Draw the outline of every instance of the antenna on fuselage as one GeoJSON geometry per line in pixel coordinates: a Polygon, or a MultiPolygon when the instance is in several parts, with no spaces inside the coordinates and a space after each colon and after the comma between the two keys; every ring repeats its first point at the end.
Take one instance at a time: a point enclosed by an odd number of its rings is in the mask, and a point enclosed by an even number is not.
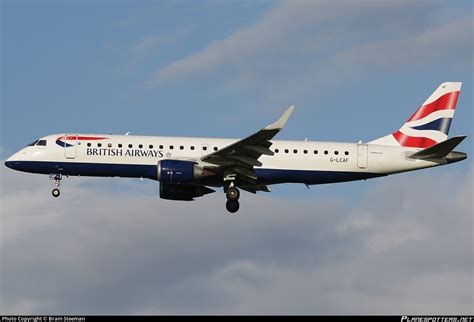
{"type": "Polygon", "coordinates": [[[128,136],[130,133],[131,132],[126,132],[124,135],[128,136]]]}

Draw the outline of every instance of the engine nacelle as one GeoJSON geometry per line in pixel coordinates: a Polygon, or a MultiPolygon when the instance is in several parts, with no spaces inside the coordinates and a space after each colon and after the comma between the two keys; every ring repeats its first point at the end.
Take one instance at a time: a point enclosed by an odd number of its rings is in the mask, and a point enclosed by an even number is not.
{"type": "Polygon", "coordinates": [[[211,193],[215,191],[211,189],[204,186],[196,185],[171,184],[160,182],[160,198],[165,199],[171,200],[190,201],[197,197],[200,197],[206,194],[211,193]]]}
{"type": "Polygon", "coordinates": [[[178,184],[184,184],[195,183],[199,182],[202,178],[202,168],[198,166],[192,161],[174,160],[162,160],[158,162],[157,171],[157,180],[163,183],[178,184]]]}

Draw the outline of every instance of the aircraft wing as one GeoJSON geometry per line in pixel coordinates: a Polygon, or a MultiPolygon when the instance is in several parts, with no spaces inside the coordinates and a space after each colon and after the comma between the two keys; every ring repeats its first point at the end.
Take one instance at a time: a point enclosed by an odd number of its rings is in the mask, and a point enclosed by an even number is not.
{"type": "Polygon", "coordinates": [[[247,182],[253,189],[258,190],[267,191],[266,187],[260,187],[255,184],[257,177],[253,169],[254,166],[261,166],[262,164],[258,159],[263,155],[275,155],[269,148],[272,144],[270,140],[283,128],[293,111],[294,106],[289,106],[285,113],[275,122],[263,128],[257,132],[226,147],[202,157],[201,161],[206,162],[220,166],[224,169],[224,174],[235,174],[241,179],[247,182]]]}

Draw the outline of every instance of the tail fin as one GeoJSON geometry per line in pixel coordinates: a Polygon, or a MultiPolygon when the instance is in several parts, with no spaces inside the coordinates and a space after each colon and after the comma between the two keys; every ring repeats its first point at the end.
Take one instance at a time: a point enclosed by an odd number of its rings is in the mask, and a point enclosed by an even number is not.
{"type": "Polygon", "coordinates": [[[368,143],[372,144],[389,145],[409,147],[426,148],[447,140],[449,130],[462,84],[461,82],[447,82],[441,84],[433,93],[397,132],[377,139],[368,143]]]}

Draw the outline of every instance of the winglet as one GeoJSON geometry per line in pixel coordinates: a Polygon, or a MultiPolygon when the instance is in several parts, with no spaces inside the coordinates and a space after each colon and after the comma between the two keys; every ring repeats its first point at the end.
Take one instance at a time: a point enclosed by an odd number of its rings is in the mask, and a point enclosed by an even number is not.
{"type": "Polygon", "coordinates": [[[291,106],[289,106],[289,107],[286,111],[277,121],[272,124],[265,127],[264,130],[281,130],[284,126],[288,120],[295,106],[293,105],[291,106]]]}

